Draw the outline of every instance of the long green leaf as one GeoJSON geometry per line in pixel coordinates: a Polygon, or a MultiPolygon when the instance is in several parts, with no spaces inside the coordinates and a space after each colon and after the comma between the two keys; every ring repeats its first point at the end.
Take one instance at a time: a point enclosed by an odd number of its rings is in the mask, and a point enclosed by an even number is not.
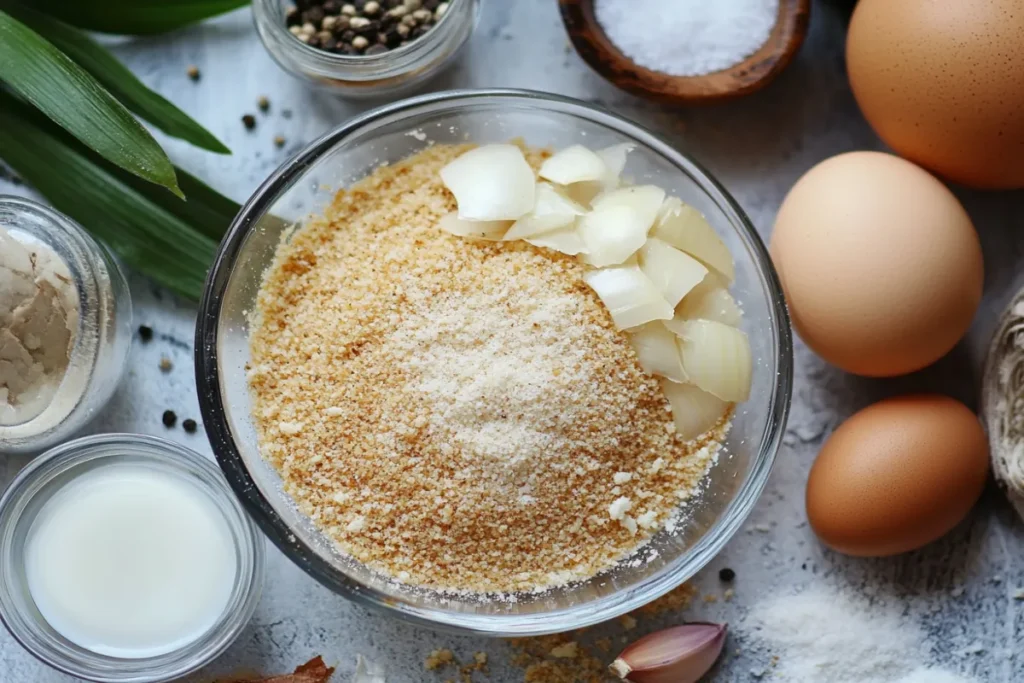
{"type": "Polygon", "coordinates": [[[0,78],[16,92],[88,146],[115,164],[145,179],[163,186],[181,196],[172,164],[160,146],[139,122],[90,75],[46,40],[5,12],[0,11],[0,78]]]}
{"type": "Polygon", "coordinates": [[[12,5],[9,10],[11,14],[41,35],[93,76],[116,98],[130,110],[169,135],[183,139],[201,148],[218,153],[229,154],[230,150],[213,135],[166,99],[146,86],[128,69],[107,50],[79,29],[22,5],[12,5]]]}
{"type": "Polygon", "coordinates": [[[216,243],[137,191],[128,183],[90,159],[87,150],[33,120],[32,112],[9,96],[0,95],[0,156],[59,210],[71,216],[118,253],[127,264],[186,297],[197,299],[201,294],[206,272],[214,256],[216,243]]]}
{"type": "Polygon", "coordinates": [[[81,28],[106,33],[140,35],[160,33],[176,29],[235,9],[249,4],[249,0],[32,0],[32,7],[81,28]]]}

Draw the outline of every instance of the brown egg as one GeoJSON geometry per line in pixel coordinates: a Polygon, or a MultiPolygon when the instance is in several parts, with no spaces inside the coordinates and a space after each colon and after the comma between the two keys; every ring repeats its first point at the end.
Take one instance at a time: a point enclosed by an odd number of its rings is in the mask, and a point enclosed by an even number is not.
{"type": "Polygon", "coordinates": [[[977,417],[964,405],[947,397],[935,395],[910,395],[883,400],[858,412],[839,427],[826,442],[810,472],[806,495],[806,509],[811,526],[822,542],[843,553],[858,556],[885,556],[916,549],[944,535],[965,517],[980,495],[988,472],[988,443],[977,417]]]}
{"type": "Polygon", "coordinates": [[[865,117],[881,138],[899,154],[951,180],[979,188],[1024,188],[1024,4],[1017,0],[860,0],[851,20],[847,42],[847,64],[851,86],[865,117]]]}
{"type": "Polygon", "coordinates": [[[795,329],[809,346],[828,361],[849,372],[869,376],[890,376],[911,372],[929,365],[948,352],[967,331],[982,296],[983,262],[978,237],[967,214],[952,193],[940,181],[918,167],[898,157],[876,152],[854,152],[833,157],[812,168],[792,188],[779,210],[771,240],[771,254],[781,280],[795,329]]]}

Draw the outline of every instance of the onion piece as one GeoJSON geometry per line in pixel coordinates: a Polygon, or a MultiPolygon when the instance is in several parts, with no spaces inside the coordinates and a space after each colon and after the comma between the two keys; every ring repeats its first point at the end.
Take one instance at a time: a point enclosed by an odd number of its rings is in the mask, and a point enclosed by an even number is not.
{"type": "Polygon", "coordinates": [[[649,238],[639,252],[640,265],[644,273],[657,285],[666,301],[674,307],[708,275],[708,269],[694,258],[656,238],[649,238]]]}
{"type": "Polygon", "coordinates": [[[559,193],[551,184],[541,182],[536,185],[535,203],[531,212],[516,221],[503,239],[507,241],[526,238],[552,231],[573,224],[577,217],[586,213],[586,208],[559,193]]]}
{"type": "Polygon", "coordinates": [[[487,241],[501,241],[506,233],[513,223],[509,221],[482,221],[466,220],[459,217],[457,213],[453,212],[442,217],[439,222],[439,227],[445,231],[463,238],[487,241]]]}
{"type": "Polygon", "coordinates": [[[682,383],[688,381],[683,365],[678,337],[667,329],[661,322],[651,322],[629,331],[630,340],[637,354],[640,365],[649,373],[676,382],[682,383]]]}
{"type": "Polygon", "coordinates": [[[617,327],[621,329],[636,327],[655,320],[670,320],[674,311],[663,298],[654,283],[635,265],[597,269],[585,273],[582,278],[593,289],[609,311],[617,327]]]}
{"type": "Polygon", "coordinates": [[[729,403],[691,384],[677,384],[666,379],[661,382],[663,391],[671,406],[677,434],[687,441],[695,439],[714,427],[727,411],[729,403]]]}
{"type": "Polygon", "coordinates": [[[552,249],[561,253],[572,256],[586,253],[586,247],[574,225],[564,228],[527,238],[524,241],[535,246],[552,249]]]}
{"type": "Polygon", "coordinates": [[[692,383],[723,400],[737,402],[746,400],[749,396],[752,372],[752,361],[749,340],[744,332],[719,322],[699,319],[685,321],[678,329],[684,368],[692,383]]]}
{"type": "Polygon", "coordinates": [[[659,211],[652,235],[689,254],[717,271],[731,283],[735,275],[732,256],[725,244],[706,220],[697,210],[674,197],[667,198],[659,211]]]}
{"type": "Polygon", "coordinates": [[[579,220],[578,228],[588,251],[586,262],[596,268],[621,264],[643,246],[664,197],[664,191],[654,186],[637,186],[613,190],[595,198],[592,211],[579,220]]]}
{"type": "Polygon", "coordinates": [[[597,151],[596,153],[606,165],[607,172],[602,181],[605,190],[612,189],[619,186],[620,177],[626,165],[628,153],[636,147],[633,143],[623,143],[607,147],[597,151]]]}
{"type": "Polygon", "coordinates": [[[570,185],[574,183],[603,180],[609,172],[605,163],[596,153],[581,145],[573,145],[558,152],[543,162],[539,171],[540,177],[562,185],[570,185]]]}
{"type": "Polygon", "coordinates": [[[463,154],[440,170],[443,183],[453,194],[458,204],[458,218],[480,221],[516,220],[530,212],[535,204],[535,177],[520,148],[510,144],[492,144],[475,148],[463,154]]]}
{"type": "Polygon", "coordinates": [[[680,321],[697,318],[717,321],[738,328],[742,318],[742,314],[735,300],[724,286],[722,280],[712,272],[685,296],[676,309],[676,320],[680,321]]]}

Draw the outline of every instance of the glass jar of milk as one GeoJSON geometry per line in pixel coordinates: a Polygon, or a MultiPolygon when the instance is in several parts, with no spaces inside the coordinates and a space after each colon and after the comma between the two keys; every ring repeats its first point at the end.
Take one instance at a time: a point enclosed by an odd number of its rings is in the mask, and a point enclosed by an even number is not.
{"type": "Polygon", "coordinates": [[[14,637],[37,658],[64,672],[90,681],[148,683],[175,680],[211,662],[233,642],[253,613],[261,592],[265,544],[216,466],[207,459],[179,445],[154,437],[114,434],[81,438],[50,450],[30,463],[12,483],[0,501],[0,615],[14,637]]]}

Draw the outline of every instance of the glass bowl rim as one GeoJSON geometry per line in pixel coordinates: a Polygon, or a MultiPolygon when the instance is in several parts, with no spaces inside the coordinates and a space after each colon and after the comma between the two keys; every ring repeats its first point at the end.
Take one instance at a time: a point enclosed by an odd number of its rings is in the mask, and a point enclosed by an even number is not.
{"type": "Polygon", "coordinates": [[[207,277],[197,316],[194,356],[199,401],[203,422],[218,463],[246,509],[273,543],[298,566],[324,586],[354,602],[417,624],[456,633],[503,637],[535,636],[586,627],[628,613],[678,587],[711,561],[740,528],[764,490],[782,440],[791,403],[793,356],[790,322],[780,282],[764,242],[739,204],[717,180],[689,155],[679,152],[651,131],[604,108],[569,97],[531,90],[498,88],[450,90],[416,96],[371,109],[331,129],[279,166],[245,202],[226,233],[207,277]],[[429,106],[496,99],[540,102],[559,107],[559,112],[603,125],[654,150],[682,171],[723,211],[743,237],[769,293],[768,312],[776,355],[776,374],[768,409],[768,420],[750,470],[724,511],[684,557],[644,581],[589,603],[549,612],[480,615],[397,604],[393,599],[331,567],[316,552],[291,531],[259,489],[236,446],[222,400],[217,348],[220,306],[235,263],[251,228],[314,162],[368,125],[429,106]]]}

